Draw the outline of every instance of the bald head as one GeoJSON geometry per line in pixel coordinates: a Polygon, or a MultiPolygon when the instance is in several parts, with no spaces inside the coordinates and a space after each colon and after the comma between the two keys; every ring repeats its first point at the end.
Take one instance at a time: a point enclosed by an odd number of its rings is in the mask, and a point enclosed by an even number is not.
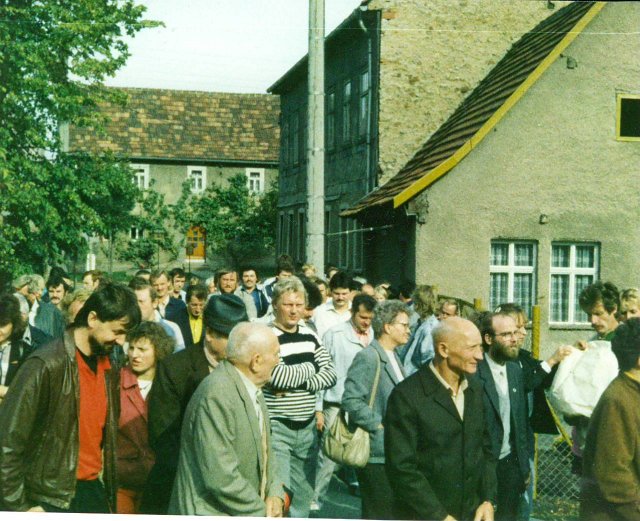
{"type": "Polygon", "coordinates": [[[232,330],[229,336],[227,348],[227,359],[239,370],[259,387],[263,385],[269,381],[272,370],[279,361],[279,343],[277,337],[267,325],[261,323],[239,322],[232,330]]]}
{"type": "Polygon", "coordinates": [[[439,323],[432,332],[435,353],[434,363],[440,372],[453,373],[459,376],[474,373],[477,369],[477,364],[482,358],[481,337],[478,328],[469,320],[459,317],[452,317],[439,323]]]}

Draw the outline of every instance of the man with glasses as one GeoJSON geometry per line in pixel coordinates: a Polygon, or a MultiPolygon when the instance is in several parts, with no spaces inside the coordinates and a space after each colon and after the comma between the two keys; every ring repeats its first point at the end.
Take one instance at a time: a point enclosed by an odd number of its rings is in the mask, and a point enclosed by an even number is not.
{"type": "Polygon", "coordinates": [[[523,372],[518,360],[521,342],[517,324],[513,317],[503,311],[483,313],[479,318],[478,324],[481,334],[485,357],[478,364],[477,378],[482,383],[485,418],[490,434],[493,454],[497,461],[497,507],[495,517],[496,521],[517,519],[519,504],[530,478],[528,432],[528,417],[523,372]]]}

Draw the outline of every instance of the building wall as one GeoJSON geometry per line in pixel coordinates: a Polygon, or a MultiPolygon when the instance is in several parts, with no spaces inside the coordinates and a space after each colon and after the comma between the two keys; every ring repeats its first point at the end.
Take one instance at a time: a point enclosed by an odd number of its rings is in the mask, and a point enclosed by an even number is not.
{"type": "Polygon", "coordinates": [[[373,0],[369,4],[369,9],[382,9],[380,76],[379,150],[381,172],[378,184],[383,184],[397,173],[431,134],[436,130],[506,52],[522,35],[568,2],[553,1],[555,9],[549,10],[546,1],[515,0],[373,0]]]}
{"type": "Polygon", "coordinates": [[[549,309],[551,246],[552,241],[586,241],[600,244],[600,279],[613,281],[620,288],[640,285],[640,224],[638,220],[640,143],[616,141],[616,96],[619,92],[638,93],[640,41],[636,31],[640,20],[640,3],[608,3],[601,12],[483,141],[456,167],[417,198],[414,206],[421,209],[425,223],[417,226],[416,249],[417,279],[421,282],[438,284],[443,293],[471,300],[479,296],[485,304],[489,302],[489,264],[491,239],[531,239],[538,243],[537,298],[541,307],[542,331],[542,352],[548,354],[558,345],[593,335],[589,326],[549,328],[549,309]],[[567,55],[577,61],[577,68],[567,69],[567,55]],[[547,224],[539,224],[543,213],[548,219],[547,224]]]}
{"type": "MultiPolygon", "coordinates": [[[[351,233],[358,227],[355,220],[341,220],[337,214],[365,195],[372,188],[376,162],[377,140],[376,128],[378,47],[376,26],[379,20],[375,13],[368,13],[363,19],[367,32],[353,18],[348,28],[327,43],[325,55],[325,222],[326,231],[325,262],[358,272],[363,270],[362,247],[363,235],[359,232],[351,233]],[[350,131],[346,131],[344,124],[345,88],[348,81],[350,85],[349,120],[350,131]],[[362,95],[368,91],[366,118],[361,121],[362,95]],[[368,71],[369,89],[362,89],[361,76],[368,71]],[[329,96],[333,96],[333,113],[329,109],[329,96]],[[330,137],[329,127],[333,128],[333,141],[330,137]]],[[[304,260],[307,198],[307,83],[306,74],[290,80],[281,93],[281,153],[280,157],[278,253],[288,253],[298,260],[304,260]]]]}

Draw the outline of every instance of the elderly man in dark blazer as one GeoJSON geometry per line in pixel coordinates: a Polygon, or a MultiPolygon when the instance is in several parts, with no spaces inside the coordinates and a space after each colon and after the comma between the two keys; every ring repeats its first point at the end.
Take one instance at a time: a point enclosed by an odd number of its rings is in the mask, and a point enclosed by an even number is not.
{"type": "Polygon", "coordinates": [[[148,479],[141,507],[141,514],[166,514],[171,491],[177,467],[182,422],[188,402],[202,380],[225,358],[228,337],[233,327],[239,322],[248,320],[245,307],[241,300],[232,294],[211,297],[204,311],[205,340],[203,348],[194,347],[175,353],[159,362],[153,386],[148,399],[149,444],[156,454],[156,461],[148,479]]]}
{"type": "Polygon", "coordinates": [[[244,322],[235,327],[229,337],[227,358],[203,381],[192,398],[186,412],[182,431],[179,464],[169,510],[171,514],[282,517],[284,494],[282,484],[276,482],[271,448],[268,412],[261,389],[269,380],[273,369],[280,360],[278,339],[267,325],[244,322]]]}
{"type": "Polygon", "coordinates": [[[394,513],[396,519],[429,519],[493,521],[496,492],[495,458],[491,450],[490,436],[485,426],[482,391],[478,383],[470,380],[467,376],[474,373],[483,357],[479,330],[469,321],[456,316],[439,323],[433,330],[435,355],[434,360],[396,386],[390,397],[384,422],[385,436],[386,471],[394,493],[394,513]]]}

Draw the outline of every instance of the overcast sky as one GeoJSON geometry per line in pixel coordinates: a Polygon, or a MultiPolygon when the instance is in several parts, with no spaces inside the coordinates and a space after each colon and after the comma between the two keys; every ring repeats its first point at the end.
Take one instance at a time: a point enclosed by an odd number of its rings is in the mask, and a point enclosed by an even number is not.
{"type": "MultiPolygon", "coordinates": [[[[308,0],[140,0],[148,9],[145,18],[164,21],[165,27],[144,30],[130,41],[131,56],[126,66],[106,84],[117,86],[143,87],[232,92],[264,92],[308,51],[308,0]]],[[[360,0],[325,0],[326,33],[330,32],[360,4],[360,0]]]]}

